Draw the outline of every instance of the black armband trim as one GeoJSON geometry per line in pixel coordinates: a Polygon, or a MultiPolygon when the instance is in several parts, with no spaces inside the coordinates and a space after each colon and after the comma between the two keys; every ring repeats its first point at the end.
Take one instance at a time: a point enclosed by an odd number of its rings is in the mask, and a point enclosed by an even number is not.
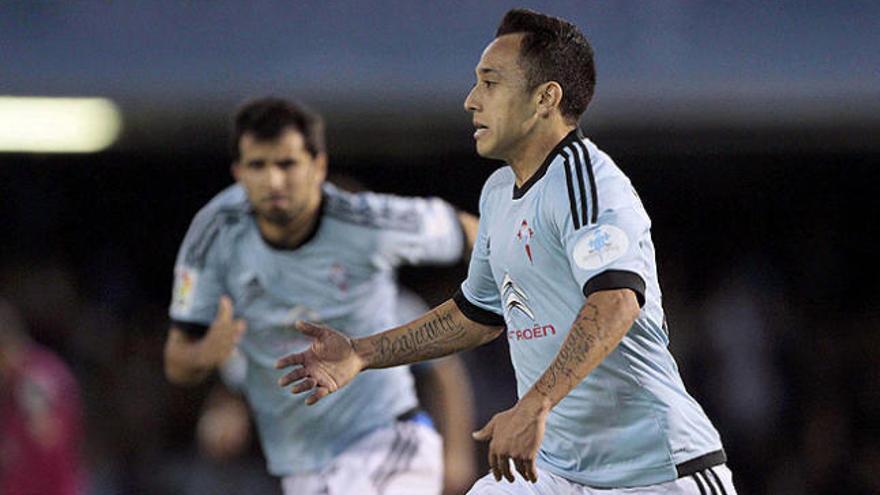
{"type": "Polygon", "coordinates": [[[173,326],[178,328],[191,337],[202,338],[207,332],[210,326],[197,323],[190,322],[186,322],[172,319],[171,322],[173,326]]]}
{"type": "Polygon", "coordinates": [[[595,292],[607,290],[624,289],[624,288],[631,289],[635,294],[638,301],[639,307],[643,307],[645,302],[645,296],[646,284],[643,278],[638,274],[633,272],[620,270],[607,270],[595,276],[586,282],[583,288],[583,292],[586,298],[595,292]]]}
{"type": "Polygon", "coordinates": [[[677,474],[679,478],[694,474],[699,472],[725,463],[727,459],[725,451],[723,449],[711,452],[685,462],[676,465],[677,474]]]}
{"type": "Polygon", "coordinates": [[[505,324],[503,317],[495,313],[479,307],[468,301],[460,289],[453,295],[452,299],[458,307],[462,314],[470,320],[483,325],[492,326],[504,326],[505,324]]]}

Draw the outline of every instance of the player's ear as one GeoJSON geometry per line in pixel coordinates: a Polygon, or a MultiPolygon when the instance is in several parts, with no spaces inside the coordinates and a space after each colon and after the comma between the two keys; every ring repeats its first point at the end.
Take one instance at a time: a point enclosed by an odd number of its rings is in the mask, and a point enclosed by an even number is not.
{"type": "Polygon", "coordinates": [[[230,166],[230,170],[231,174],[236,181],[239,181],[240,171],[241,173],[241,166],[239,161],[233,161],[230,166]]]}
{"type": "Polygon", "coordinates": [[[559,109],[563,95],[563,91],[561,85],[555,81],[550,81],[538,86],[533,94],[536,102],[539,115],[543,117],[549,116],[554,109],[559,109]]]}

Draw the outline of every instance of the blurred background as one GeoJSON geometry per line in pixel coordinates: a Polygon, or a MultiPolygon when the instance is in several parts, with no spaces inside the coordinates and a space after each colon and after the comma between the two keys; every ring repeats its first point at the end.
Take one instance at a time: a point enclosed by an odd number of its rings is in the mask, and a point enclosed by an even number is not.
{"type": "MultiPolygon", "coordinates": [[[[473,68],[506,9],[524,5],[575,22],[594,44],[598,69],[598,91],[581,127],[631,177],[650,214],[672,344],[686,384],[721,430],[740,494],[880,494],[880,318],[877,263],[871,258],[880,225],[880,2],[637,1],[589,2],[226,1],[2,2],[0,14],[0,295],[20,310],[33,338],[62,357],[79,384],[85,420],[82,450],[90,494],[274,493],[255,444],[244,458],[221,462],[203,459],[194,443],[195,425],[209,388],[177,389],[164,382],[161,360],[175,253],[194,212],[229,182],[228,117],[244,99],[270,94],[302,100],[326,116],[331,171],[356,179],[375,190],[410,195],[436,195],[474,212],[482,183],[499,164],[479,159],[473,150],[471,123],[461,104],[473,81],[473,68]],[[30,100],[21,97],[87,97],[91,100],[30,100]]],[[[515,401],[513,378],[503,339],[465,356],[476,391],[479,424],[515,401]]],[[[400,279],[432,304],[446,299],[465,275],[463,265],[452,269],[405,270],[400,279]]]]}

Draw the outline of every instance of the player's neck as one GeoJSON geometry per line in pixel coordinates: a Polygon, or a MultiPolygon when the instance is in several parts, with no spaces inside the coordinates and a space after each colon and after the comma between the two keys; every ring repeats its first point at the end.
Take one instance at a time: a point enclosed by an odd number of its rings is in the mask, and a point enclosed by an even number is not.
{"type": "Polygon", "coordinates": [[[267,242],[276,247],[288,249],[293,249],[298,247],[314,234],[315,229],[320,218],[320,207],[322,198],[319,193],[298,216],[293,218],[288,224],[281,226],[261,218],[257,219],[258,226],[263,237],[267,242]]]}
{"type": "Polygon", "coordinates": [[[513,170],[516,178],[516,184],[519,188],[530,179],[537,171],[550,153],[576,126],[565,124],[562,120],[538,129],[523,141],[522,145],[507,162],[513,170]]]}

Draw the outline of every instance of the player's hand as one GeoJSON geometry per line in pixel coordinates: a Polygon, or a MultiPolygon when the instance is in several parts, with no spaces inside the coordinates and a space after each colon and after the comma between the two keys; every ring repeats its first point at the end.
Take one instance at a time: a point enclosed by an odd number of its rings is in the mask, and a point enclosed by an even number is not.
{"type": "Polygon", "coordinates": [[[219,301],[217,313],[204,338],[199,341],[199,360],[203,368],[213,368],[219,366],[228,359],[236,347],[246,329],[246,321],[233,318],[233,305],[231,299],[227,296],[222,296],[219,301]]]}
{"type": "Polygon", "coordinates": [[[489,441],[488,461],[496,481],[501,481],[502,477],[510,482],[514,482],[514,476],[510,468],[510,460],[514,463],[516,470],[528,481],[534,483],[538,480],[535,460],[543,438],[548,411],[527,402],[520,401],[514,407],[493,416],[486,426],[473,434],[474,439],[480,441],[489,441]]]}
{"type": "Polygon", "coordinates": [[[279,385],[284,387],[297,381],[291,389],[292,393],[301,393],[314,389],[313,393],[306,399],[306,404],[311,405],[348,383],[365,367],[363,361],[355,352],[350,338],[328,327],[299,320],[296,324],[297,330],[314,339],[310,348],[303,352],[289,355],[278,360],[275,369],[281,369],[296,365],[300,366],[279,379],[279,385]]]}

